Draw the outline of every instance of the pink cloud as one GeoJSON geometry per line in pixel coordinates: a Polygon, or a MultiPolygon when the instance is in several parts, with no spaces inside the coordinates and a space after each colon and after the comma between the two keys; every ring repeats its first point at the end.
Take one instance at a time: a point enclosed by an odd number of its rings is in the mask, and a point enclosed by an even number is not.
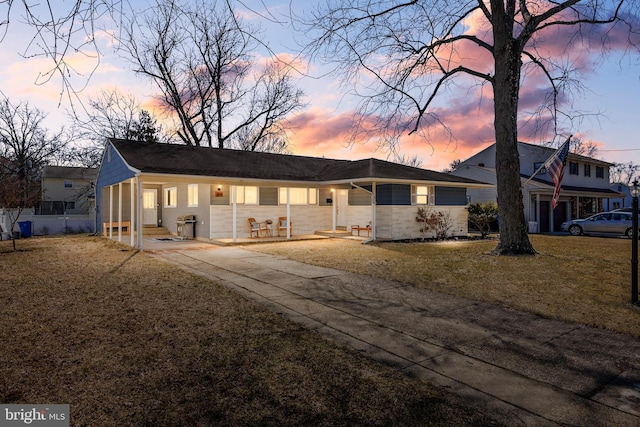
{"type": "MultiPolygon", "coordinates": [[[[491,108],[470,103],[470,105],[458,105],[437,110],[442,119],[455,137],[453,140],[450,134],[440,127],[435,126],[410,135],[405,131],[398,141],[397,152],[407,157],[419,156],[423,167],[436,170],[441,170],[448,167],[452,160],[466,158],[493,142],[493,112],[491,108]]],[[[362,138],[350,145],[356,112],[348,111],[337,114],[327,110],[314,109],[299,114],[290,120],[293,130],[289,135],[294,154],[335,158],[359,159],[371,157],[394,160],[387,145],[378,145],[383,133],[370,133],[368,139],[362,138]]],[[[378,120],[375,116],[358,118],[373,132],[370,125],[378,120]]]]}

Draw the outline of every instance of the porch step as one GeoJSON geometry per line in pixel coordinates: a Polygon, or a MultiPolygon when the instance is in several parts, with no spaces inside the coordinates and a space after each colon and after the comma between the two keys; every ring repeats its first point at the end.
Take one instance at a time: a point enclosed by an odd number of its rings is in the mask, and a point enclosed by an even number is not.
{"type": "Polygon", "coordinates": [[[345,229],[346,230],[342,230],[337,227],[335,233],[331,230],[316,231],[314,234],[317,235],[329,237],[346,237],[350,235],[351,235],[351,233],[345,229]]]}
{"type": "Polygon", "coordinates": [[[146,236],[168,235],[170,235],[170,232],[164,227],[153,226],[149,226],[145,225],[143,228],[143,235],[146,236]]]}

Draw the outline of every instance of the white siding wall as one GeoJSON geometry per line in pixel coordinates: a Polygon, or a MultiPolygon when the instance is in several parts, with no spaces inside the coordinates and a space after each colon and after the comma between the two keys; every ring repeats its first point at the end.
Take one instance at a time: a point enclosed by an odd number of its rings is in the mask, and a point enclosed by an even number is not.
{"type": "MultiPolygon", "coordinates": [[[[463,177],[495,185],[496,181],[495,171],[483,168],[474,166],[462,166],[451,173],[453,175],[463,177]]],[[[490,188],[467,188],[467,194],[470,203],[483,203],[492,202],[497,203],[497,191],[495,186],[490,188]]]]}
{"type": "Polygon", "coordinates": [[[206,184],[198,184],[198,207],[188,207],[188,184],[184,183],[175,184],[164,185],[162,189],[162,194],[158,194],[158,203],[162,203],[159,209],[162,209],[162,224],[171,234],[177,234],[177,226],[176,221],[178,216],[187,215],[195,215],[197,223],[195,227],[196,238],[202,238],[206,239],[208,235],[207,231],[209,228],[210,185],[206,184]],[[164,190],[175,186],[177,190],[177,206],[174,208],[164,207],[164,190]]]}

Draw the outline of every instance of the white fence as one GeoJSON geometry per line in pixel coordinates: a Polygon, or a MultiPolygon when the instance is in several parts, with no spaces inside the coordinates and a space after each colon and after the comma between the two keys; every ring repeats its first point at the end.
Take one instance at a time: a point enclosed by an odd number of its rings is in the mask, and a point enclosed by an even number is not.
{"type": "MultiPolygon", "coordinates": [[[[0,231],[7,232],[16,232],[21,231],[21,227],[27,227],[30,235],[50,235],[61,234],[84,233],[95,233],[95,220],[94,215],[34,215],[31,209],[25,210],[21,213],[13,230],[10,230],[11,224],[11,218],[16,218],[10,215],[9,211],[0,209],[0,231]]],[[[11,214],[15,215],[16,211],[12,211],[11,214]]]]}

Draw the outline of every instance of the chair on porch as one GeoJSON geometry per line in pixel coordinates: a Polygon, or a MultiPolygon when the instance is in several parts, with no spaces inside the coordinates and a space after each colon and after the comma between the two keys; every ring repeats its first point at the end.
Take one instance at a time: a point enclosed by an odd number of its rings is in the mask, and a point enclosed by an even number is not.
{"type": "MultiPolygon", "coordinates": [[[[287,223],[287,217],[279,217],[278,220],[278,236],[280,236],[281,229],[282,230],[284,230],[284,234],[286,237],[287,223]]],[[[288,226],[290,231],[290,235],[293,235],[292,228],[292,222],[289,222],[288,226]]]]}
{"type": "Polygon", "coordinates": [[[254,238],[254,232],[256,238],[267,236],[268,232],[268,229],[266,223],[260,223],[255,220],[255,218],[248,218],[248,220],[250,228],[250,238],[254,238]]]}

